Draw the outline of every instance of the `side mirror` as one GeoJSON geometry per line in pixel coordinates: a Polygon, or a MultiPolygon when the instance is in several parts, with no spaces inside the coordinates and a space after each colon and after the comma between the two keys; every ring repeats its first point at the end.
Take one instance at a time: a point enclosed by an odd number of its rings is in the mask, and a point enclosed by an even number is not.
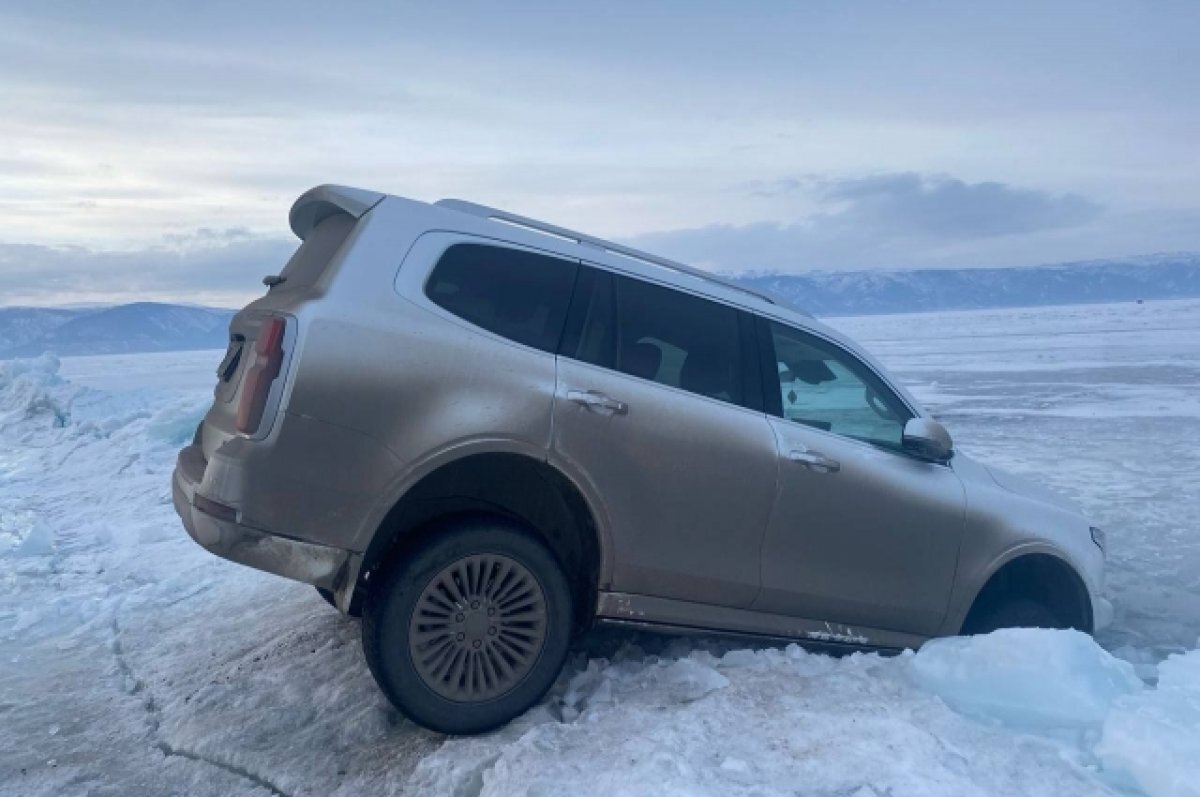
{"type": "Polygon", "coordinates": [[[922,459],[939,463],[947,463],[953,456],[954,452],[952,440],[947,430],[939,423],[929,418],[917,417],[907,421],[903,429],[902,442],[904,450],[922,459]]]}

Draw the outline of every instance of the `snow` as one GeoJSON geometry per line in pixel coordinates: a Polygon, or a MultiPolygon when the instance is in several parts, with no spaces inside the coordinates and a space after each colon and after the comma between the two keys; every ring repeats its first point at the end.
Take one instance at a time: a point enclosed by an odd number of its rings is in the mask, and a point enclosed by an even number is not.
{"type": "Polygon", "coordinates": [[[1200,490],[1200,413],[1191,399],[1200,387],[1200,301],[954,313],[834,320],[892,367],[950,428],[960,446],[987,462],[1030,476],[1078,501],[1108,531],[1114,623],[1097,641],[1070,632],[1022,631],[935,642],[915,654],[835,656],[693,636],[679,640],[607,629],[587,636],[545,702],[506,728],[479,738],[445,739],[406,722],[378,692],[361,657],[358,624],[331,611],[310,588],[215,559],[188,540],[171,509],[169,477],[175,455],[208,404],[218,352],[27,360],[0,365],[0,795],[126,794],[261,795],[440,794],[1000,795],[1195,794],[1200,780],[1200,490]]]}
{"type": "MultiPolygon", "coordinates": [[[[542,707],[490,737],[449,740],[418,764],[411,783],[414,793],[490,795],[528,794],[619,795],[627,794],[716,795],[867,794],[978,795],[1088,795],[1114,793],[1130,784],[1129,759],[1146,767],[1140,750],[1159,741],[1140,726],[1099,752],[1094,747],[1103,726],[1106,743],[1121,700],[1144,701],[1156,691],[1144,688],[1128,664],[1115,660],[1083,634],[1032,630],[950,640],[893,658],[858,654],[839,659],[808,653],[794,645],[779,649],[712,651],[676,641],[656,655],[626,643],[610,658],[580,656],[575,672],[542,707]]],[[[1150,795],[1184,795],[1200,773],[1192,760],[1160,750],[1148,768],[1169,773],[1158,781],[1137,779],[1150,795]]],[[[1148,729],[1194,745],[1200,731],[1194,723],[1148,729]]]]}

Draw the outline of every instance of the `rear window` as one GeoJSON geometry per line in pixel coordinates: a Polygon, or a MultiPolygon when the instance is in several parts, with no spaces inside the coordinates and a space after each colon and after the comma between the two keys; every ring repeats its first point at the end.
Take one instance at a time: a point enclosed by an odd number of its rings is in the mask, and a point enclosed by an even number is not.
{"type": "Polygon", "coordinates": [[[457,244],[448,248],[434,268],[426,285],[426,294],[435,303],[464,320],[516,342],[549,352],[556,350],[576,277],[577,265],[571,261],[514,249],[476,244],[457,244]]]}

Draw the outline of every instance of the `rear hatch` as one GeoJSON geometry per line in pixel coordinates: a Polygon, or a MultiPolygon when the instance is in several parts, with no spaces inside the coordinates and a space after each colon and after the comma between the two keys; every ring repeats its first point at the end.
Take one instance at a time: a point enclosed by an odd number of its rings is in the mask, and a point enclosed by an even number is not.
{"type": "Polygon", "coordinates": [[[304,239],[280,272],[265,279],[268,293],[237,313],[231,321],[226,352],[217,367],[213,404],[197,434],[206,460],[227,440],[238,434],[260,439],[268,434],[275,417],[289,368],[294,366],[292,355],[304,304],[319,299],[321,281],[360,218],[371,206],[355,207],[359,215],[351,215],[329,199],[331,187],[323,187],[306,193],[292,209],[292,226],[304,239]]]}

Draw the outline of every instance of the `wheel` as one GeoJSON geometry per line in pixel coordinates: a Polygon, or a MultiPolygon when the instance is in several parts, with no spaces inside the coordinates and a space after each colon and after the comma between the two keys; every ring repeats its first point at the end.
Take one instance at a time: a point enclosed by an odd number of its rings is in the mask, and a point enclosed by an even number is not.
{"type": "Polygon", "coordinates": [[[544,695],[562,670],[572,628],[572,596],[566,579],[554,555],[526,530],[502,520],[475,519],[435,531],[427,541],[382,572],[380,582],[368,592],[365,604],[362,639],[365,656],[377,683],[394,705],[410,719],[432,730],[453,734],[475,734],[498,727],[524,712],[544,695]]]}
{"type": "Polygon", "coordinates": [[[1005,628],[1042,628],[1057,629],[1066,627],[1049,609],[1042,604],[1030,599],[1018,599],[1002,602],[973,621],[965,632],[969,634],[982,634],[1005,628]]]}
{"type": "MultiPolygon", "coordinates": [[[[346,614],[351,617],[358,618],[362,616],[362,601],[361,596],[356,592],[352,598],[350,606],[346,614]]],[[[331,606],[337,609],[334,595],[332,592],[320,587],[315,587],[318,594],[331,606]]]]}

